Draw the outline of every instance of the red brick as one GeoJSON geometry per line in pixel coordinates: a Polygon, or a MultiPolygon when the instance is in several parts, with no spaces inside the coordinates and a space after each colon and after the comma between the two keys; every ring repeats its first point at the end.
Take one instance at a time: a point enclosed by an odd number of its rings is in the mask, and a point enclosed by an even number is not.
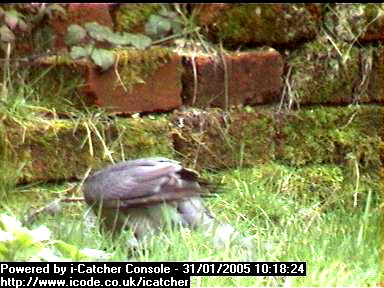
{"type": "Polygon", "coordinates": [[[93,103],[99,106],[104,107],[113,112],[125,114],[130,114],[140,112],[170,111],[181,106],[181,73],[182,69],[180,56],[175,54],[170,57],[168,62],[161,64],[155,69],[144,79],[145,83],[134,84],[131,88],[126,89],[122,85],[114,69],[112,68],[105,72],[101,72],[96,67],[92,66],[88,67],[87,83],[85,92],[90,98],[93,103]]]}
{"type": "MultiPolygon", "coordinates": [[[[228,105],[235,105],[242,104],[249,105],[262,104],[277,101],[279,98],[282,86],[283,61],[281,55],[275,51],[260,51],[254,52],[235,53],[225,56],[228,83],[228,105]]],[[[185,69],[183,76],[183,97],[185,104],[200,107],[218,107],[225,108],[226,104],[225,93],[225,70],[221,60],[215,61],[211,58],[204,56],[199,56],[195,58],[197,74],[197,87],[195,97],[194,96],[195,79],[192,60],[189,58],[184,61],[185,69]]]]}

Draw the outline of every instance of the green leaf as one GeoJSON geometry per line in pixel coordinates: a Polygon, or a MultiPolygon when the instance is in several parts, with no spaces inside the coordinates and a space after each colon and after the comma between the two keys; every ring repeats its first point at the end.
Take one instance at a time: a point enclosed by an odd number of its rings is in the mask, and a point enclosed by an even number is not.
{"type": "Polygon", "coordinates": [[[110,253],[106,253],[105,251],[96,249],[86,248],[84,248],[80,250],[81,255],[85,258],[98,259],[107,259],[111,257],[113,255],[110,253]]]}
{"type": "Polygon", "coordinates": [[[0,37],[1,41],[6,42],[11,42],[15,40],[15,36],[14,34],[7,26],[3,25],[0,28],[0,37]]]}
{"type": "Polygon", "coordinates": [[[109,38],[108,41],[113,44],[118,45],[131,45],[139,49],[144,49],[148,47],[152,44],[152,39],[147,36],[140,34],[134,34],[125,32],[120,34],[115,33],[115,35],[114,36],[109,38]]]}
{"type": "Polygon", "coordinates": [[[95,48],[91,54],[90,56],[94,63],[98,66],[104,71],[110,68],[115,62],[115,56],[113,52],[105,49],[95,48]]]}
{"type": "Polygon", "coordinates": [[[91,37],[97,41],[106,41],[113,33],[111,29],[109,27],[100,25],[96,22],[89,22],[85,24],[85,27],[91,37]]]}
{"type": "Polygon", "coordinates": [[[158,14],[161,16],[169,18],[175,18],[177,17],[177,13],[176,12],[165,9],[161,9],[158,14]]]}
{"type": "Polygon", "coordinates": [[[14,235],[10,232],[5,232],[7,231],[0,230],[0,242],[13,241],[15,239],[14,235]]]}
{"type": "Polygon", "coordinates": [[[32,237],[33,241],[37,242],[41,241],[45,241],[49,240],[51,236],[51,232],[46,226],[42,225],[37,228],[32,230],[28,230],[28,234],[32,237]]]}
{"type": "Polygon", "coordinates": [[[75,24],[74,24],[70,26],[69,26],[64,40],[67,45],[75,45],[79,43],[86,37],[87,33],[85,29],[79,25],[75,24]]]}
{"type": "Polygon", "coordinates": [[[105,251],[94,249],[86,248],[80,249],[76,246],[67,243],[61,240],[56,240],[53,244],[59,253],[65,257],[75,260],[76,260],[99,259],[101,259],[99,258],[105,259],[109,258],[112,254],[104,252],[105,251]]]}
{"type": "Polygon", "coordinates": [[[22,225],[20,221],[19,221],[14,217],[12,217],[4,213],[0,215],[0,224],[2,228],[6,231],[10,231],[19,230],[22,228],[22,225]]]}
{"type": "Polygon", "coordinates": [[[53,243],[54,247],[65,257],[74,258],[79,253],[79,249],[75,246],[67,243],[61,240],[55,240],[53,243]]]}
{"type": "Polygon", "coordinates": [[[21,253],[17,253],[20,255],[14,260],[25,260],[34,261],[39,260],[38,254],[44,249],[44,245],[42,243],[38,242],[34,243],[32,243],[28,246],[23,246],[21,253]]]}
{"type": "Polygon", "coordinates": [[[129,45],[131,44],[130,35],[133,35],[129,33],[111,33],[106,40],[112,44],[117,45],[129,45]]]}
{"type": "MultiPolygon", "coordinates": [[[[37,253],[36,257],[38,260],[41,259],[45,261],[51,261],[49,262],[58,261],[69,261],[72,259],[59,257],[55,255],[51,249],[47,248],[43,248],[37,253]]],[[[32,259],[35,261],[37,260],[32,259]]]]}
{"type": "Polygon", "coordinates": [[[131,38],[131,44],[135,47],[139,49],[145,49],[151,45],[152,43],[152,39],[147,36],[140,34],[132,34],[130,40],[131,38]]]}
{"type": "Polygon", "coordinates": [[[81,58],[89,56],[91,53],[89,49],[86,48],[88,47],[73,46],[71,49],[70,55],[72,59],[76,60],[81,58]]]}
{"type": "Polygon", "coordinates": [[[9,216],[6,214],[0,214],[0,226],[5,229],[0,231],[0,259],[4,261],[57,261],[84,260],[101,258],[105,259],[112,255],[100,250],[86,248],[80,249],[77,247],[60,240],[49,241],[51,234],[50,230],[46,226],[42,225],[35,229],[31,230],[22,226],[21,222],[14,217],[9,216]]]}
{"type": "Polygon", "coordinates": [[[167,19],[161,16],[155,15],[151,15],[148,21],[145,25],[145,33],[148,35],[156,37],[162,37],[166,35],[167,33],[171,31],[171,22],[167,19]]]}

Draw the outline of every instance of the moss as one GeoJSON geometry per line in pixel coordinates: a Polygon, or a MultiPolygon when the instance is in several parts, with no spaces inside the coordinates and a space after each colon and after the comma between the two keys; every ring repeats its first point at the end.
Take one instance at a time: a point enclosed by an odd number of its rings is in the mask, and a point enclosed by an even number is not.
{"type": "Polygon", "coordinates": [[[362,107],[353,106],[340,108],[322,107],[311,109],[303,109],[287,116],[281,123],[281,132],[283,140],[283,144],[281,148],[278,152],[277,159],[280,159],[292,165],[296,165],[301,166],[307,164],[333,163],[345,165],[354,171],[355,163],[359,164],[360,169],[367,170],[371,169],[376,170],[380,167],[379,148],[382,143],[379,132],[380,133],[384,111],[382,107],[376,106],[370,106],[362,107]]]}
{"type": "Polygon", "coordinates": [[[259,163],[263,163],[274,158],[275,152],[275,148],[273,136],[274,136],[274,121],[272,113],[261,113],[245,111],[238,112],[233,114],[231,121],[231,125],[229,132],[233,140],[235,155],[238,160],[239,166],[251,166],[259,163]]]}
{"type": "Polygon", "coordinates": [[[117,31],[139,32],[143,32],[145,23],[148,19],[150,15],[155,14],[161,9],[161,4],[127,4],[122,6],[116,11],[115,20],[115,26],[117,31]]]}
{"type": "MultiPolygon", "coordinates": [[[[118,50],[117,49],[117,53],[119,61],[119,65],[118,67],[121,80],[126,86],[129,90],[134,84],[143,83],[146,78],[161,65],[168,62],[172,54],[172,51],[166,48],[155,47],[145,50],[130,49],[118,50]]],[[[115,85],[119,85],[121,83],[115,83],[115,85]]]]}
{"type": "Polygon", "coordinates": [[[291,87],[294,94],[294,101],[301,103],[330,103],[339,104],[352,103],[354,100],[354,90],[360,78],[360,54],[359,49],[343,43],[337,43],[338,51],[327,39],[319,37],[315,42],[305,44],[303,48],[292,54],[288,61],[289,65],[292,66],[291,87]]]}
{"type": "Polygon", "coordinates": [[[161,116],[156,119],[144,118],[140,118],[125,120],[122,119],[115,122],[117,131],[120,136],[111,143],[111,147],[121,145],[120,149],[117,150],[121,153],[124,153],[124,158],[122,154],[120,160],[142,157],[157,156],[172,157],[173,151],[172,139],[170,136],[170,124],[166,117],[161,116]]]}
{"type": "Polygon", "coordinates": [[[371,106],[361,107],[353,106],[337,108],[325,107],[305,109],[287,114],[275,113],[267,109],[256,112],[234,109],[228,114],[217,109],[212,109],[205,111],[194,110],[176,113],[173,118],[175,139],[174,143],[176,151],[186,158],[187,164],[198,169],[209,168],[214,170],[242,166],[250,166],[269,161],[275,159],[292,166],[301,166],[317,164],[337,164],[346,166],[352,175],[358,172],[372,170],[376,171],[381,164],[380,159],[379,147],[384,144],[381,138],[384,108],[377,106],[371,106]],[[359,171],[355,171],[357,163],[359,171]]]}
{"type": "Polygon", "coordinates": [[[273,158],[274,152],[273,137],[273,121],[270,114],[256,113],[235,109],[229,113],[221,111],[218,109],[208,109],[207,111],[197,110],[193,110],[177,113],[173,116],[174,130],[174,140],[175,150],[184,158],[187,165],[199,170],[203,168],[214,170],[242,166],[247,166],[262,163],[273,158]]]}
{"type": "Polygon", "coordinates": [[[221,40],[225,44],[230,47],[253,44],[264,45],[280,45],[292,42],[297,42],[307,38],[313,38],[318,29],[318,23],[316,18],[311,12],[310,6],[300,5],[278,5],[248,4],[244,5],[238,4],[224,10],[213,22],[210,28],[210,35],[217,41],[221,40]]]}
{"type": "Polygon", "coordinates": [[[97,169],[111,162],[110,156],[116,162],[132,158],[160,155],[167,157],[172,155],[172,146],[169,134],[169,125],[165,117],[154,120],[146,118],[144,119],[103,119],[84,119],[84,121],[60,120],[43,120],[20,122],[15,122],[11,120],[5,120],[0,128],[6,142],[1,155],[5,162],[11,162],[15,164],[14,169],[22,167],[17,179],[18,183],[27,183],[39,181],[54,181],[74,178],[81,179],[89,167],[97,169]]]}

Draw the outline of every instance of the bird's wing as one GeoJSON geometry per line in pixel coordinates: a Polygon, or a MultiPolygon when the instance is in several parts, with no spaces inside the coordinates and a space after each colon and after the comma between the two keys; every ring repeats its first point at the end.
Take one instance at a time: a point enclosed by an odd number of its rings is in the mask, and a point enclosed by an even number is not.
{"type": "Polygon", "coordinates": [[[199,184],[191,179],[193,176],[181,171],[187,171],[176,163],[161,161],[162,162],[150,161],[144,162],[140,160],[119,164],[94,175],[86,184],[85,190],[85,194],[94,201],[99,201],[102,199],[104,207],[116,207],[124,208],[150,206],[159,203],[173,201],[187,198],[198,195],[201,191],[199,184]],[[182,176],[188,174],[189,177],[182,176]]]}
{"type": "MultiPolygon", "coordinates": [[[[181,200],[183,200],[187,198],[196,197],[196,193],[189,191],[181,191],[180,193],[168,192],[164,193],[154,194],[150,196],[134,198],[134,199],[121,200],[117,201],[113,204],[111,203],[114,208],[119,208],[123,210],[130,208],[149,207],[158,204],[166,202],[171,202],[181,200]]],[[[111,208],[113,207],[110,205],[108,206],[111,208]]]]}

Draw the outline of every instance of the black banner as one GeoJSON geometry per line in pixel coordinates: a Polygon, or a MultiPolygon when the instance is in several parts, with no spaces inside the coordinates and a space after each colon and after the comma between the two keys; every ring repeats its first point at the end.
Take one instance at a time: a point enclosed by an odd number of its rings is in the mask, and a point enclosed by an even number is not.
{"type": "Polygon", "coordinates": [[[169,287],[190,287],[190,276],[306,276],[306,262],[51,262],[47,263],[37,262],[0,262],[0,287],[42,287],[46,286],[59,287],[169,287]]]}

